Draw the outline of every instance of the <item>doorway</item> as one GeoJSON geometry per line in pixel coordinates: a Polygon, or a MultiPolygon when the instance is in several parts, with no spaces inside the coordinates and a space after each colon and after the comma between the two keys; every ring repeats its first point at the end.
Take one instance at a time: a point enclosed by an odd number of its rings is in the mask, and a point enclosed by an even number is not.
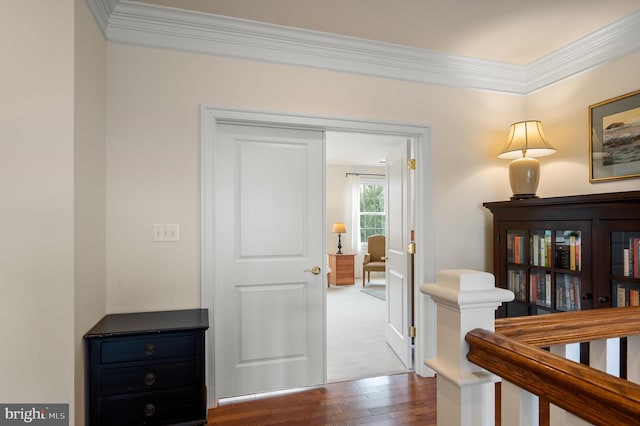
{"type": "MultiPolygon", "coordinates": [[[[364,254],[369,252],[367,245],[369,235],[387,235],[388,211],[386,199],[389,194],[387,183],[388,156],[395,153],[408,144],[407,138],[403,136],[327,131],[325,135],[326,147],[326,213],[327,245],[329,256],[345,259],[355,258],[351,281],[342,286],[333,279],[327,289],[327,382],[333,382],[394,374],[412,369],[411,361],[408,367],[387,342],[388,314],[397,311],[389,308],[387,277],[384,271],[373,271],[363,277],[362,269],[364,254]],[[333,255],[336,251],[336,235],[332,233],[332,224],[338,222],[345,223],[346,233],[341,236],[342,251],[346,256],[333,255]]],[[[402,306],[400,310],[405,311],[411,306],[402,306]]]]}
{"type": "MultiPolygon", "coordinates": [[[[311,130],[324,132],[331,131],[392,135],[410,137],[416,139],[416,155],[420,164],[424,164],[424,168],[418,168],[415,179],[420,183],[416,195],[417,207],[422,213],[416,222],[416,239],[425,241],[422,257],[416,258],[416,283],[426,282],[424,277],[434,277],[435,273],[430,266],[435,258],[435,249],[428,244],[428,238],[422,238],[433,231],[431,204],[433,180],[430,171],[430,149],[429,128],[424,126],[399,123],[385,123],[322,117],[314,117],[294,114],[202,107],[201,183],[202,200],[201,279],[201,301],[203,307],[209,309],[210,323],[214,325],[207,331],[207,378],[209,406],[216,406],[218,401],[216,366],[214,357],[215,349],[215,340],[214,329],[216,325],[225,322],[216,317],[221,313],[215,311],[215,299],[218,276],[215,262],[217,245],[222,242],[216,240],[215,208],[217,202],[215,188],[215,148],[218,138],[218,126],[224,123],[311,130]]],[[[416,335],[416,359],[425,359],[425,354],[435,347],[435,337],[426,329],[424,334],[416,335]]],[[[425,317],[435,318],[435,312],[425,311],[423,303],[416,305],[416,321],[423,322],[425,317]]],[[[326,361],[326,334],[310,336],[322,340],[325,353],[319,355],[326,361]]],[[[416,373],[429,376],[429,371],[424,372],[421,363],[416,363],[416,373]]],[[[326,369],[324,375],[326,382],[326,369]]]]}

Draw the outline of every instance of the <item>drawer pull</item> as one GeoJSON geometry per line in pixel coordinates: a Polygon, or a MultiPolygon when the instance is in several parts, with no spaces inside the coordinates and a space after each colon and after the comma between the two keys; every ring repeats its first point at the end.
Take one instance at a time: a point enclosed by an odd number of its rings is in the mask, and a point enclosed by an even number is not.
{"type": "Polygon", "coordinates": [[[147,356],[150,356],[154,354],[155,352],[155,346],[152,344],[146,344],[144,348],[144,351],[147,356]]]}
{"type": "Polygon", "coordinates": [[[156,410],[155,404],[153,404],[149,403],[151,404],[146,404],[144,408],[144,414],[148,417],[150,417],[154,415],[156,410]]]}
{"type": "Polygon", "coordinates": [[[144,377],[144,381],[145,385],[150,386],[154,384],[156,379],[156,375],[153,373],[147,373],[144,377]]]}

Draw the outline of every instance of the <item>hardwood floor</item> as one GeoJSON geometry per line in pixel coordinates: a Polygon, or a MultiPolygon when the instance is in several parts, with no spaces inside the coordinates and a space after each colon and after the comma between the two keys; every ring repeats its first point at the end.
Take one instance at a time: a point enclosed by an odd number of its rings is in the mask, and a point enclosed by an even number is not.
{"type": "MultiPolygon", "coordinates": [[[[413,373],[403,373],[394,375],[334,383],[277,396],[266,396],[238,402],[224,402],[214,409],[210,409],[208,425],[304,425],[309,426],[332,425],[410,425],[437,426],[436,393],[436,378],[423,378],[413,373]]],[[[549,404],[541,400],[539,410],[539,426],[549,426],[549,404]]],[[[501,385],[496,383],[495,426],[501,426],[501,385]]]]}
{"type": "Polygon", "coordinates": [[[305,425],[309,426],[324,425],[357,425],[364,424],[387,425],[405,425],[418,424],[427,426],[436,424],[436,378],[424,378],[412,373],[394,375],[328,384],[280,396],[260,397],[247,401],[222,403],[219,407],[209,410],[209,425],[305,425]]]}

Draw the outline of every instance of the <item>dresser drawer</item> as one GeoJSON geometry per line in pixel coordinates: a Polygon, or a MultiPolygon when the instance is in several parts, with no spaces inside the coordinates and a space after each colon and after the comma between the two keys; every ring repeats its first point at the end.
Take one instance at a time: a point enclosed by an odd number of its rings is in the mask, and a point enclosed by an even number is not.
{"type": "Polygon", "coordinates": [[[102,400],[101,409],[102,414],[100,424],[106,426],[157,425],[178,424],[182,425],[203,423],[202,418],[206,422],[207,415],[206,410],[206,403],[203,399],[205,392],[160,392],[155,394],[147,394],[131,398],[122,398],[118,397],[106,398],[102,400]]]}
{"type": "Polygon", "coordinates": [[[101,395],[108,396],[130,393],[147,392],[174,388],[182,388],[195,387],[198,382],[197,371],[195,363],[191,361],[186,362],[162,363],[151,363],[141,366],[121,368],[104,368],[100,373],[100,385],[101,395]]]}
{"type": "Polygon", "coordinates": [[[179,334],[170,336],[144,336],[116,339],[112,339],[102,342],[100,346],[100,362],[104,364],[134,361],[169,358],[186,357],[193,357],[196,351],[196,337],[192,334],[179,334]]]}

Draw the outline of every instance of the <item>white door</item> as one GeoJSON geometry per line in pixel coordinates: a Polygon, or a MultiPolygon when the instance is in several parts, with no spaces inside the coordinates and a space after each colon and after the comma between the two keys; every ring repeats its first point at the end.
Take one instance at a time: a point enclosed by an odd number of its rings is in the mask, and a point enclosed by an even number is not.
{"type": "Polygon", "coordinates": [[[324,203],[324,134],[316,131],[219,123],[214,150],[215,225],[214,322],[214,354],[216,395],[220,398],[320,384],[324,382],[324,273],[323,221],[324,203]],[[313,267],[322,267],[321,272],[313,267]]]}
{"type": "Polygon", "coordinates": [[[409,195],[411,190],[407,163],[409,148],[409,141],[401,145],[386,156],[387,180],[387,220],[386,253],[387,257],[386,278],[386,290],[387,312],[385,336],[387,342],[407,368],[412,368],[412,340],[409,334],[409,329],[411,316],[412,296],[410,289],[410,257],[407,251],[409,242],[410,229],[409,195]]]}

